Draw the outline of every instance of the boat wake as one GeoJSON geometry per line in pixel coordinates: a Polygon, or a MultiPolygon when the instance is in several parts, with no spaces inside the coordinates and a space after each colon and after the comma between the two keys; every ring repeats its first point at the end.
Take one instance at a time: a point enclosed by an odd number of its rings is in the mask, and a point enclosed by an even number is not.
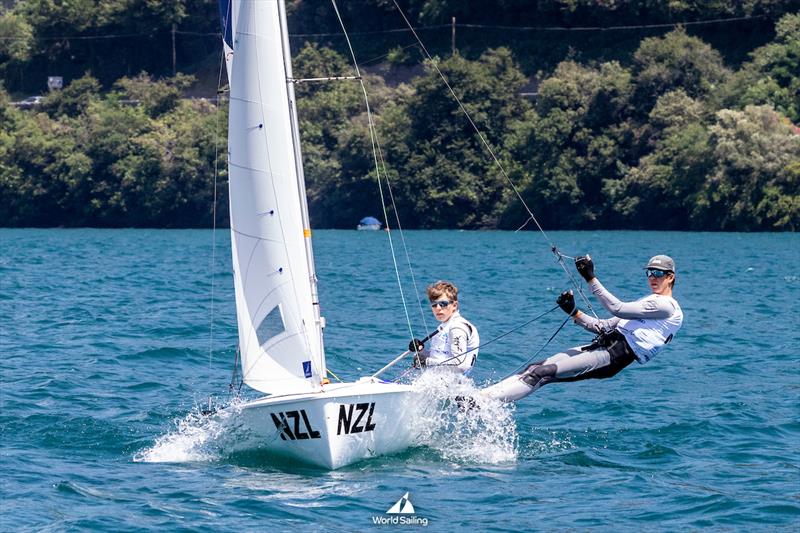
{"type": "Polygon", "coordinates": [[[481,396],[479,390],[471,379],[445,371],[428,370],[415,379],[413,384],[419,395],[419,408],[415,419],[419,432],[416,444],[436,450],[444,460],[457,462],[491,464],[510,462],[517,460],[517,434],[514,416],[514,404],[508,404],[481,396]]]}

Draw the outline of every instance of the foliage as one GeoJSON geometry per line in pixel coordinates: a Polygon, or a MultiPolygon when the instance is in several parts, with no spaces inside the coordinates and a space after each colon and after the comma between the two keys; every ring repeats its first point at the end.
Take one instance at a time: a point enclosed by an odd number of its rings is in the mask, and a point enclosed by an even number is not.
{"type": "MultiPolygon", "coordinates": [[[[372,115],[368,115],[359,80],[295,83],[310,212],[314,227],[351,227],[365,214],[382,216],[385,208],[391,225],[413,228],[520,228],[530,218],[516,191],[545,228],[636,228],[689,230],[796,231],[800,216],[800,15],[789,13],[776,22],[774,40],[756,48],[739,68],[728,64],[713,46],[681,28],[642,39],[625,60],[585,61],[576,53],[535,78],[533,100],[520,95],[531,90],[511,48],[491,48],[472,58],[457,53],[429,61],[417,75],[391,79],[392,68],[414,72],[406,66],[385,66],[361,73],[372,115]]],[[[0,225],[97,226],[209,227],[214,209],[224,224],[226,107],[184,97],[194,78],[184,75],[161,77],[125,45],[119,48],[125,59],[111,69],[77,69],[65,89],[50,93],[40,104],[25,110],[13,106],[5,84],[0,85],[0,225]]],[[[0,14],[0,35],[20,35],[0,48],[0,70],[75,55],[103,62],[107,52],[82,41],[51,39],[61,31],[80,34],[133,27],[142,32],[162,32],[174,22],[189,23],[210,5],[206,0],[55,1],[27,0],[0,14]]],[[[772,14],[786,11],[782,1],[708,2],[656,1],[648,4],[658,16],[772,14]]],[[[293,58],[296,79],[355,75],[350,59],[330,48],[306,43],[293,58]]],[[[548,20],[580,21],[591,15],[630,17],[633,3],[560,0],[538,3],[531,9],[548,20]]],[[[416,21],[437,22],[453,9],[467,17],[472,2],[409,0],[406,6],[416,21]]],[[[315,3],[296,1],[288,5],[293,16],[313,23],[330,23],[315,3]]],[[[393,6],[377,0],[363,8],[362,16],[382,14],[393,6]]],[[[530,4],[519,0],[502,0],[499,18],[530,4]]],[[[390,55],[394,63],[405,63],[410,58],[397,47],[390,55]]],[[[345,18],[357,15],[357,7],[343,7],[345,18]]]]}
{"type": "Polygon", "coordinates": [[[26,19],[19,14],[12,11],[3,12],[0,9],[0,60],[4,59],[22,62],[29,60],[33,49],[33,29],[26,19]]]}
{"type": "MultiPolygon", "coordinates": [[[[5,92],[0,93],[0,114],[10,126],[9,131],[4,128],[0,137],[0,219],[7,225],[49,226],[164,227],[211,226],[214,168],[223,168],[225,112],[206,102],[165,98],[171,104],[163,106],[164,98],[146,98],[185,83],[183,78],[153,83],[145,77],[122,81],[121,87],[133,87],[146,99],[142,104],[121,101],[118,94],[100,95],[97,81],[88,76],[75,81],[62,92],[47,98],[41,110],[23,112],[12,108],[5,92]]],[[[222,172],[219,177],[222,182],[226,175],[222,172]]]]}
{"type": "Polygon", "coordinates": [[[698,38],[687,35],[681,27],[660,38],[646,38],[634,54],[636,83],[640,109],[645,109],[661,95],[679,88],[694,98],[705,97],[717,89],[729,75],[728,70],[723,66],[721,54],[698,38]]]}
{"type": "Polygon", "coordinates": [[[402,177],[394,186],[400,212],[407,218],[409,227],[491,227],[496,225],[507,184],[484,142],[494,151],[498,153],[511,122],[528,108],[528,103],[518,94],[526,79],[515,65],[507,49],[489,50],[477,61],[469,61],[457,55],[428,65],[428,73],[414,82],[414,92],[409,95],[401,111],[407,118],[402,124],[404,129],[395,133],[392,144],[387,146],[389,165],[402,177]],[[438,70],[446,78],[483,137],[478,135],[447,87],[442,83],[438,70]]]}
{"type": "Polygon", "coordinates": [[[161,81],[154,81],[145,72],[134,78],[122,78],[115,83],[115,87],[121,95],[129,101],[141,104],[147,114],[154,119],[177,108],[180,102],[183,91],[193,83],[194,79],[190,76],[179,74],[169,79],[161,81]]]}
{"type": "MultiPolygon", "coordinates": [[[[580,226],[594,223],[602,214],[603,201],[601,197],[603,180],[617,178],[624,159],[625,148],[630,142],[626,128],[622,126],[631,114],[630,101],[633,90],[631,73],[616,63],[609,63],[594,67],[586,67],[573,62],[565,62],[560,64],[552,76],[541,83],[535,113],[530,117],[518,158],[524,161],[523,166],[530,177],[523,192],[526,202],[535,213],[541,213],[540,222],[550,226],[580,226]]],[[[512,204],[511,215],[516,214],[512,204]]]]}
{"type": "Polygon", "coordinates": [[[776,25],[776,36],[773,42],[757,49],[751,53],[751,61],[745,64],[732,81],[728,90],[732,94],[726,104],[735,106],[770,104],[796,124],[800,123],[800,47],[800,14],[784,16],[776,25]]]}
{"type": "Polygon", "coordinates": [[[700,205],[708,211],[707,219],[716,220],[722,230],[743,229],[747,230],[796,229],[800,212],[800,176],[797,171],[800,166],[800,137],[795,128],[769,106],[747,106],[743,111],[722,110],[717,113],[717,121],[710,129],[714,168],[708,176],[701,192],[705,201],[700,205]]]}

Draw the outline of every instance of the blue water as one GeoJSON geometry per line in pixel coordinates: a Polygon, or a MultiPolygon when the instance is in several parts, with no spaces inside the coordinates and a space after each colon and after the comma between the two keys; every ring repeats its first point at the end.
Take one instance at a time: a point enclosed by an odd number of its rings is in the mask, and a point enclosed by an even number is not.
{"type": "MultiPolygon", "coordinates": [[[[198,405],[226,403],[236,336],[227,232],[200,231],[110,230],[0,230],[0,315],[2,364],[0,522],[1,531],[138,530],[214,531],[423,529],[431,531],[597,530],[664,531],[710,527],[716,530],[796,530],[800,524],[800,321],[800,236],[789,234],[708,234],[632,232],[554,232],[549,235],[566,254],[592,253],[599,278],[622,299],[634,299],[648,292],[641,266],[652,254],[669,252],[679,265],[676,295],[687,316],[684,327],[669,348],[646,366],[634,365],[611,380],[549,385],[499,415],[496,426],[442,427],[418,447],[330,472],[255,454],[230,453],[198,414],[198,405]],[[380,516],[406,492],[427,525],[373,526],[372,516],[380,516]]],[[[405,237],[418,287],[416,292],[405,269],[402,274],[412,327],[417,335],[434,326],[429,309],[419,310],[416,297],[426,283],[444,277],[460,286],[462,313],[478,325],[484,343],[551,308],[558,293],[570,285],[539,233],[407,232],[405,237]]],[[[384,232],[317,231],[315,242],[329,366],[340,377],[351,380],[378,368],[405,348],[409,331],[384,232]]],[[[564,319],[558,310],[482,350],[473,376],[478,385],[504,377],[536,352],[564,319]]],[[[568,323],[545,352],[585,342],[588,335],[568,323]]],[[[395,243],[402,267],[405,249],[395,233],[395,243]]]]}

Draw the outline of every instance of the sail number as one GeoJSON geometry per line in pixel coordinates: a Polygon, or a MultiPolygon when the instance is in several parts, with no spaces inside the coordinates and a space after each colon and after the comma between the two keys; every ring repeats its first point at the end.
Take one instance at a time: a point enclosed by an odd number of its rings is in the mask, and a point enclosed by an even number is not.
{"type": "Polygon", "coordinates": [[[321,438],[320,432],[313,429],[306,413],[305,410],[295,410],[270,414],[273,422],[278,430],[281,431],[280,435],[282,440],[293,440],[316,439],[321,438]]]}
{"type": "Polygon", "coordinates": [[[337,436],[343,433],[347,434],[365,432],[368,431],[373,431],[376,427],[372,420],[375,403],[359,403],[355,404],[340,404],[337,428],[337,436]]]}
{"type": "MultiPolygon", "coordinates": [[[[321,438],[321,433],[313,428],[304,409],[273,413],[269,413],[275,426],[280,432],[281,440],[296,440],[317,439],[321,438]]],[[[337,428],[337,435],[367,432],[373,431],[376,427],[373,418],[375,403],[340,404],[337,428]]]]}

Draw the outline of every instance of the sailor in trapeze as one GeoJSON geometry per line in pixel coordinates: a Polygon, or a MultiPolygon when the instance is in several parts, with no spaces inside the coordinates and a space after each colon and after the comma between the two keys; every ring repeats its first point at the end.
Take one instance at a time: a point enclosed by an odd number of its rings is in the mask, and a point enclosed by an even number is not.
{"type": "Polygon", "coordinates": [[[678,303],[671,295],[677,277],[674,260],[665,255],[658,255],[650,259],[645,268],[648,283],[652,293],[634,302],[622,302],[609,292],[595,276],[593,262],[588,255],[576,259],[576,268],[605,309],[614,316],[608,319],[598,319],[577,310],[572,291],[562,292],[557,301],[558,305],[573,318],[575,323],[598,335],[590,345],[575,347],[528,366],[521,372],[481,391],[482,395],[505,401],[516,401],[528,395],[547,383],[609,378],[615,375],[635,360],[641,364],[648,362],[670,342],[682,325],[683,313],[678,303]]]}

